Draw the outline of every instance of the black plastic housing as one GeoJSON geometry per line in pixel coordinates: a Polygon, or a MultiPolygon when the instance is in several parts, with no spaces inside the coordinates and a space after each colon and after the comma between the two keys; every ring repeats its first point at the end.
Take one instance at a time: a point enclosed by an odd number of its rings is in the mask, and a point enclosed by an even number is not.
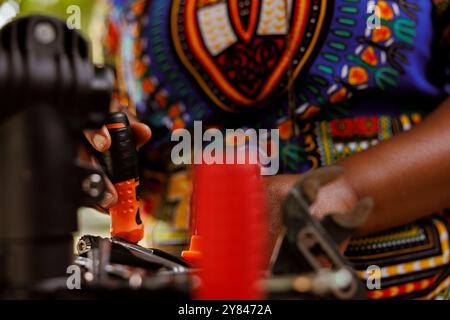
{"type": "Polygon", "coordinates": [[[108,128],[109,133],[111,137],[111,146],[104,156],[105,168],[110,179],[114,184],[132,179],[139,180],[139,175],[138,154],[136,149],[136,145],[133,133],[130,126],[129,121],[125,113],[121,112],[118,112],[109,114],[105,123],[108,128]],[[119,125],[117,128],[109,127],[112,125],[119,125]]]}
{"type": "MultiPolygon", "coordinates": [[[[0,95],[2,99],[0,110],[0,297],[15,298],[29,298],[37,286],[44,281],[55,278],[67,277],[66,270],[73,262],[73,234],[77,229],[76,211],[87,196],[83,192],[82,183],[84,178],[96,173],[94,169],[82,168],[77,164],[77,151],[79,139],[84,129],[101,127],[108,113],[113,81],[112,73],[105,69],[97,68],[89,61],[88,44],[76,30],[69,30],[64,21],[44,16],[30,16],[13,21],[0,30],[0,95]]],[[[97,180],[98,190],[90,196],[91,202],[103,196],[101,181],[97,180]]]]}

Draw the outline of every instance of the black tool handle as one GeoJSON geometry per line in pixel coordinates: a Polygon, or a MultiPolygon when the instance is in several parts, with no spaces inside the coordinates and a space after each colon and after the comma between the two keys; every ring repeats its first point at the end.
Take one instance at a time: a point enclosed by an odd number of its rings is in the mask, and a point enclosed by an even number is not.
{"type": "Polygon", "coordinates": [[[108,116],[105,124],[111,137],[111,146],[108,152],[104,153],[104,164],[106,167],[107,174],[113,184],[133,179],[139,179],[138,155],[135,141],[127,116],[122,112],[115,112],[117,113],[112,113],[108,116]]]}

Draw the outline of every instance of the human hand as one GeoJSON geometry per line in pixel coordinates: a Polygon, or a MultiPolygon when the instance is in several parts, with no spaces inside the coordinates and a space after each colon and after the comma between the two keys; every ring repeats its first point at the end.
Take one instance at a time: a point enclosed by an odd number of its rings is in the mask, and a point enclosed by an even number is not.
{"type": "MultiPolygon", "coordinates": [[[[94,130],[85,130],[84,134],[87,140],[95,150],[102,153],[107,151],[111,145],[111,138],[107,128],[104,125],[102,128],[94,130]]],[[[137,148],[142,147],[151,137],[151,131],[148,126],[137,121],[136,117],[123,110],[121,111],[126,113],[130,122],[130,126],[135,138],[137,148]]],[[[118,197],[116,189],[109,179],[105,176],[106,191],[104,197],[96,207],[99,211],[106,212],[110,208],[116,204],[118,197]]],[[[85,148],[81,147],[80,150],[80,157],[88,161],[95,166],[99,166],[94,156],[90,154],[85,148]]]]}
{"type": "MultiPolygon", "coordinates": [[[[320,187],[310,208],[311,214],[321,221],[327,214],[344,213],[352,212],[358,202],[358,198],[355,192],[342,176],[338,176],[337,178],[327,183],[320,187]]],[[[297,175],[283,175],[268,177],[265,178],[267,194],[270,226],[270,248],[272,249],[283,227],[282,216],[282,203],[293,186],[297,182],[303,177],[298,173],[297,175]]],[[[349,241],[340,244],[341,251],[344,252],[349,241]]]]}

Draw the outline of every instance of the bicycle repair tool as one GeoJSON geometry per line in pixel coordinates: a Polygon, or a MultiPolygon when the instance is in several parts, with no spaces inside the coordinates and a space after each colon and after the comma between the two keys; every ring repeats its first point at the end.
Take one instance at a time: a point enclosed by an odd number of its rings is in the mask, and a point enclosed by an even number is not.
{"type": "MultiPolygon", "coordinates": [[[[328,292],[322,294],[322,298],[353,299],[361,299],[365,297],[365,289],[362,282],[350,266],[349,261],[340,253],[338,245],[351,237],[355,228],[363,224],[367,218],[373,206],[373,199],[365,198],[358,202],[353,211],[346,213],[334,213],[327,215],[321,222],[310,214],[309,206],[314,202],[321,186],[337,178],[343,172],[340,167],[333,166],[312,171],[304,175],[300,181],[291,189],[283,204],[283,221],[286,230],[280,237],[272,258],[272,272],[274,279],[279,276],[296,275],[313,272],[318,274],[324,270],[329,270],[341,276],[327,279],[335,279],[339,284],[330,284],[328,292]]],[[[295,291],[286,292],[290,297],[295,291]]]]}
{"type": "Polygon", "coordinates": [[[96,236],[86,235],[81,237],[76,246],[78,255],[82,257],[87,257],[89,252],[99,248],[102,241],[108,241],[110,244],[110,250],[108,263],[132,266],[155,271],[163,268],[174,273],[186,273],[188,269],[189,265],[180,258],[177,257],[160,250],[152,248],[145,248],[122,239],[118,238],[103,238],[96,236]]]}
{"type": "Polygon", "coordinates": [[[118,196],[117,204],[108,210],[111,217],[111,236],[121,238],[133,243],[139,242],[144,237],[144,227],[140,216],[139,207],[139,176],[138,155],[134,138],[128,119],[125,113],[121,112],[117,112],[109,115],[105,123],[111,137],[111,146],[107,152],[103,155],[103,165],[109,178],[116,188],[118,196]]]}
{"type": "MultiPolygon", "coordinates": [[[[0,110],[0,234],[0,298],[52,298],[85,299],[126,297],[130,298],[185,299],[190,295],[189,274],[184,262],[157,250],[146,249],[119,238],[103,239],[82,237],[87,256],[75,257],[73,253],[73,235],[77,230],[77,208],[96,205],[103,197],[106,188],[103,173],[79,159],[78,152],[85,129],[97,129],[104,125],[109,109],[113,86],[113,74],[108,69],[95,67],[88,59],[88,44],[78,32],[67,28],[65,21],[39,15],[21,18],[7,24],[0,31],[0,93],[3,101],[0,110]]],[[[124,150],[135,151],[126,138],[124,150]]],[[[112,135],[123,141],[117,130],[113,130],[112,135]]],[[[121,150],[119,159],[126,159],[121,150]]],[[[127,172],[137,172],[131,169],[127,172]]]]}
{"type": "Polygon", "coordinates": [[[85,235],[77,243],[78,256],[74,262],[83,270],[83,298],[87,295],[101,293],[101,297],[121,297],[125,295],[129,298],[164,299],[188,299],[191,286],[191,276],[188,265],[181,259],[157,249],[148,249],[119,238],[107,238],[85,235]]]}
{"type": "Polygon", "coordinates": [[[73,262],[73,234],[77,228],[77,209],[82,206],[90,206],[102,199],[105,187],[101,172],[78,161],[77,148],[82,130],[102,127],[108,112],[113,85],[113,74],[108,69],[95,67],[89,60],[88,44],[78,31],[68,29],[65,22],[54,18],[37,15],[20,18],[9,23],[0,30],[0,92],[2,103],[0,110],[0,215],[0,297],[13,298],[27,298],[37,292],[41,283],[48,280],[67,277],[67,269],[73,262]]]}

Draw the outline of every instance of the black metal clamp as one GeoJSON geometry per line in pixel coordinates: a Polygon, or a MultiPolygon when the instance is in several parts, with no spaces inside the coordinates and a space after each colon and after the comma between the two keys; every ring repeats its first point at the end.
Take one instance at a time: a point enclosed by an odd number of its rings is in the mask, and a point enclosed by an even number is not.
{"type": "Polygon", "coordinates": [[[338,245],[351,236],[354,230],[366,220],[373,206],[373,201],[369,198],[362,199],[350,213],[336,213],[328,215],[321,221],[311,215],[309,208],[314,201],[321,186],[335,179],[342,173],[342,169],[338,167],[327,167],[309,172],[292,188],[283,204],[283,215],[285,230],[279,239],[278,245],[272,257],[272,284],[285,284],[286,291],[293,295],[295,291],[308,298],[317,297],[341,299],[361,299],[365,297],[365,289],[361,281],[351,267],[349,261],[340,253],[338,245]],[[300,288],[296,287],[295,283],[300,284],[300,288]]]}

